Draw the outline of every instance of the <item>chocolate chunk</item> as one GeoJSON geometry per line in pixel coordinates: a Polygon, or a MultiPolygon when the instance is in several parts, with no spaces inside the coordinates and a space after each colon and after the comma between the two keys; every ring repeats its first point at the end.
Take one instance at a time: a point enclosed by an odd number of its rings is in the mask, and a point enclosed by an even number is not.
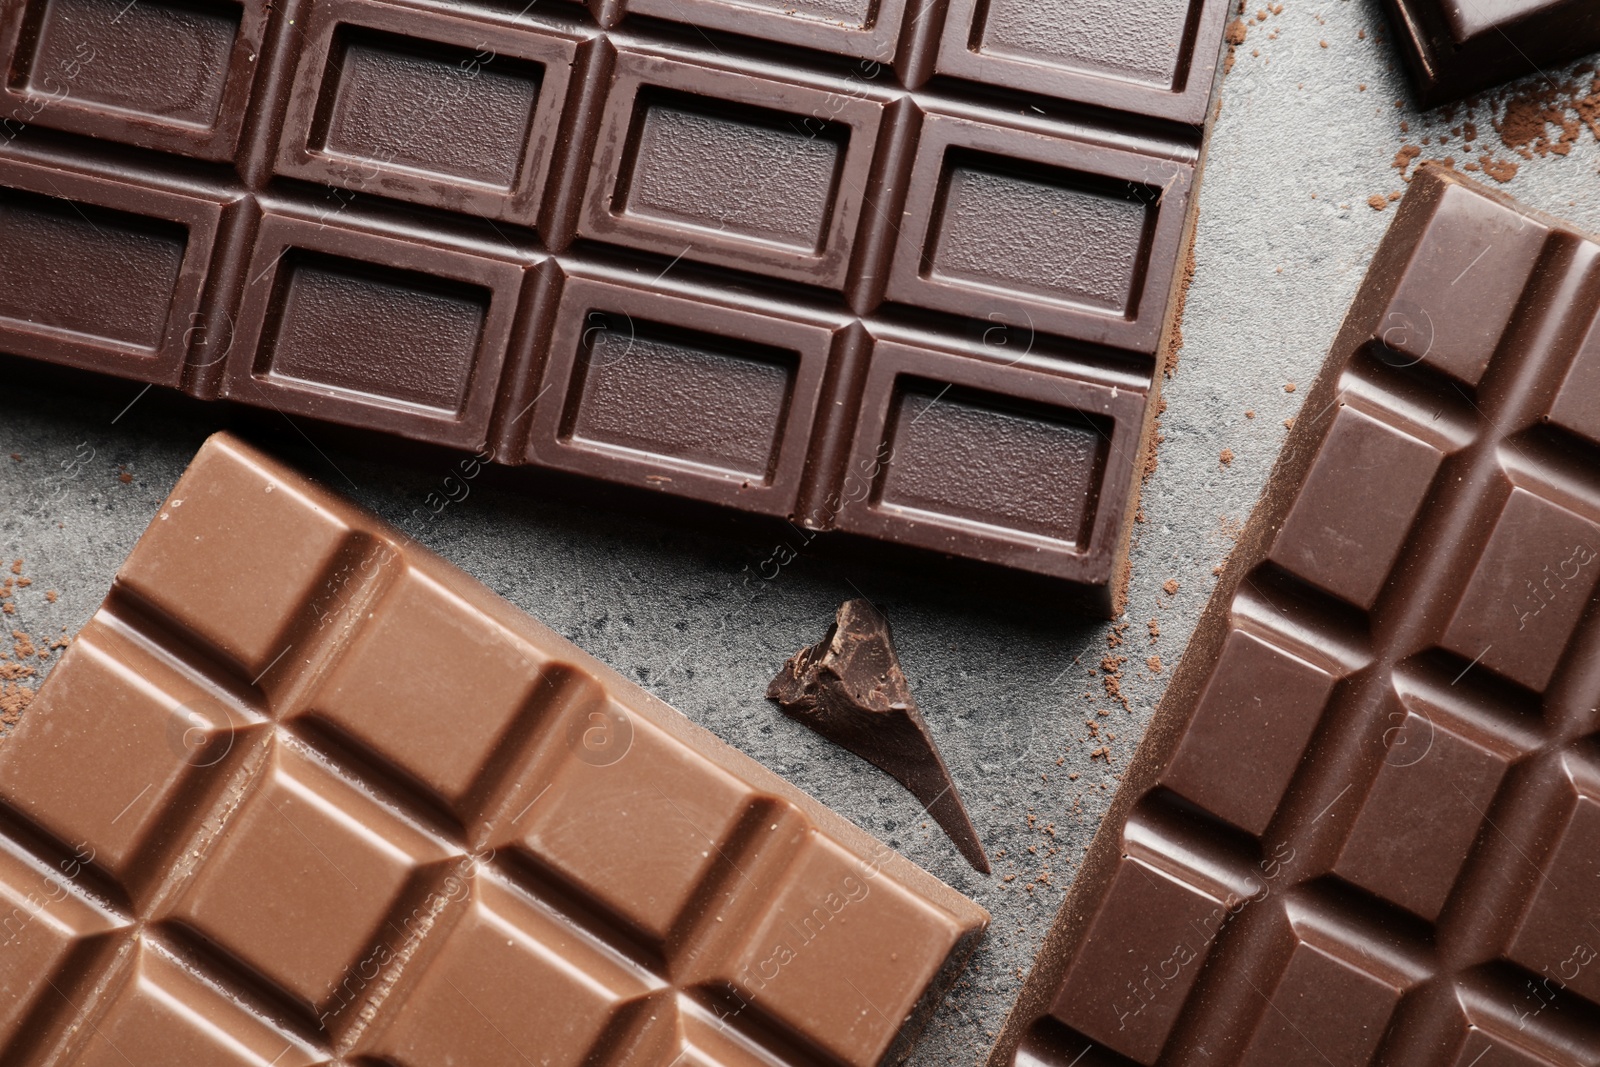
{"type": "Polygon", "coordinates": [[[1590,0],[1384,0],[1422,104],[1427,108],[1455,100],[1508,80],[1545,74],[1573,59],[1600,48],[1600,9],[1590,0]]]}
{"type": "Polygon", "coordinates": [[[886,543],[919,566],[952,556],[983,581],[1011,569],[1059,603],[1109,614],[1119,591],[1150,403],[1159,388],[1216,75],[1227,0],[1145,4],[1135,15],[1068,2],[685,0],[405,3],[377,0],[244,0],[214,8],[189,0],[17,0],[0,14],[0,351],[175,388],[188,394],[385,433],[777,520],[792,520],[826,547],[886,543]]]}
{"type": "Polygon", "coordinates": [[[790,658],[770,683],[766,694],[783,712],[829,740],[874,764],[900,782],[921,802],[975,869],[988,875],[990,864],[951,776],[915,702],[901,668],[887,618],[865,599],[850,599],[840,605],[835,620],[821,641],[790,658]]]}
{"type": "Polygon", "coordinates": [[[990,1067],[1057,1065],[1515,1064],[1580,1067],[1600,1044],[1600,668],[1600,243],[1438,167],[1416,175],[1236,549],[996,1047],[990,1067]]]}
{"type": "Polygon", "coordinates": [[[206,1064],[210,1067],[375,1063],[409,1067],[615,1064],[880,1064],[903,1053],[987,926],[984,910],[354,506],[225,434],[205,444],[121,569],[105,603],[64,654],[27,715],[0,745],[0,1062],[30,1065],[206,1064]]]}

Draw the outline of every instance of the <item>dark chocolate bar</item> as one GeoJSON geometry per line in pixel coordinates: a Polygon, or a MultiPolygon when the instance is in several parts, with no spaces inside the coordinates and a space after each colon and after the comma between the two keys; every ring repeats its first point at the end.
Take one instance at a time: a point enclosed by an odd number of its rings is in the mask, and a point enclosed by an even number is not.
{"type": "Polygon", "coordinates": [[[1600,1028],[1600,598],[1600,243],[1442,169],[1426,167],[1415,178],[1166,694],[992,1056],[991,1067],[1378,1064],[1456,1067],[1575,1067],[1596,1062],[1600,1028]]]}
{"type": "Polygon", "coordinates": [[[337,1063],[415,1067],[615,1064],[659,1067],[883,1063],[900,1057],[986,927],[987,912],[374,519],[226,434],[205,444],[119,572],[108,600],[69,648],[0,750],[0,1055],[6,1065],[274,1067],[337,1063]]]}
{"type": "Polygon", "coordinates": [[[1185,244],[1222,35],[1226,0],[1185,0],[1128,14],[1063,3],[778,3],[765,0],[552,0],[536,5],[408,0],[138,0],[21,0],[0,12],[0,351],[408,438],[790,521],[807,530],[904,545],[1053,579],[1096,611],[1112,609],[1185,244]]]}
{"type": "Polygon", "coordinates": [[[1511,79],[1546,75],[1556,67],[1600,48],[1600,7],[1590,0],[1384,0],[1422,105],[1430,107],[1456,100],[1511,79]]]}

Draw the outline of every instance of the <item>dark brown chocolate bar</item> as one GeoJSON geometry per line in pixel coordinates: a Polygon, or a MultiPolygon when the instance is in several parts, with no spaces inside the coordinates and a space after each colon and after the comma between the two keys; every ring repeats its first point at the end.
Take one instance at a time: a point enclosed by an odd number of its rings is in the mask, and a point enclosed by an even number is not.
{"type": "Polygon", "coordinates": [[[1222,33],[1226,0],[1183,0],[1133,13],[1074,4],[644,0],[546,3],[260,0],[212,5],[187,0],[19,0],[0,9],[0,350],[235,402],[492,455],[499,462],[566,472],[1059,580],[1096,610],[1110,611],[1183,253],[1222,33]]]}
{"type": "Polygon", "coordinates": [[[1600,7],[1590,0],[1384,0],[1422,104],[1430,107],[1456,100],[1511,79],[1546,74],[1562,64],[1600,48],[1600,7]]]}
{"type": "Polygon", "coordinates": [[[1406,1065],[1450,1067],[1575,1067],[1596,1062],[1600,1028],[1600,498],[1600,244],[1452,174],[1429,166],[1413,182],[1310,396],[1002,1035],[990,1066],[1406,1065]]]}
{"type": "Polygon", "coordinates": [[[24,718],[0,744],[0,1061],[9,1065],[273,1067],[330,1063],[415,1067],[613,1064],[659,1067],[886,1063],[901,1055],[986,928],[987,912],[374,519],[236,440],[219,434],[206,443],[120,571],[106,603],[70,646],[24,718]]]}

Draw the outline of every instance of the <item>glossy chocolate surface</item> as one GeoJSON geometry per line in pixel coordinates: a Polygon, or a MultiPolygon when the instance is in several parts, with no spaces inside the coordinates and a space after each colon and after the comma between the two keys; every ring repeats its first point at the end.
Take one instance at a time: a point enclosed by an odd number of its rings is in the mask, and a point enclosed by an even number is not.
{"type": "Polygon", "coordinates": [[[551,0],[517,9],[495,0],[252,0],[213,6],[182,0],[21,0],[0,10],[0,199],[0,350],[244,404],[492,455],[498,462],[560,471],[1055,579],[1095,610],[1110,611],[1188,233],[1226,2],[1021,4],[897,0],[784,4],[753,0],[551,0]]]}
{"type": "Polygon", "coordinates": [[[901,1054],[986,927],[988,913],[374,519],[235,439],[219,434],[206,443],[120,571],[106,603],[68,648],[23,721],[0,744],[0,888],[6,949],[0,956],[0,1059],[9,1064],[393,1065],[677,1065],[880,1064],[901,1054]]]}
{"type": "Polygon", "coordinates": [[[1445,104],[1512,79],[1549,74],[1565,63],[1600,48],[1600,8],[1588,0],[1384,0],[1423,106],[1445,104]]]}
{"type": "Polygon", "coordinates": [[[1573,1067],[1593,1063],[1600,1037],[1600,755],[1600,377],[1600,243],[1441,169],[1426,167],[1416,176],[1121,788],[996,1049],[991,1065],[1379,1064],[1573,1067]]]}

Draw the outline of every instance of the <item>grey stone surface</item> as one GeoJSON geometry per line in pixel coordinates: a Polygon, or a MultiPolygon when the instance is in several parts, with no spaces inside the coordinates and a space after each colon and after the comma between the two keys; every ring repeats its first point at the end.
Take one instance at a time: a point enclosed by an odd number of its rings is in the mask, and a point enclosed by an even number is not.
{"type": "MultiPolygon", "coordinates": [[[[1374,0],[1289,1],[1251,31],[1226,82],[1206,169],[1182,360],[1169,382],[1159,469],[1147,485],[1122,648],[1131,713],[1110,702],[1089,671],[1107,651],[1108,623],[1018,620],[1005,604],[955,604],[913,581],[889,580],[865,567],[819,562],[805,551],[769,581],[755,570],[777,545],[710,537],[682,526],[480,486],[430,521],[416,515],[451,468],[373,462],[338,450],[313,427],[268,422],[264,441],[379,513],[525,609],[991,909],[995,923],[975,959],[912,1053],[916,1065],[971,1065],[985,1056],[1208,594],[1219,563],[1257,496],[1302,394],[1283,387],[1312,380],[1393,210],[1373,211],[1367,197],[1404,189],[1391,161],[1402,144],[1448,132],[1453,120],[1416,114],[1385,22],[1374,0]],[[867,595],[891,615],[907,675],[996,865],[993,877],[977,876],[905,791],[886,776],[815,737],[762,700],[765,684],[786,656],[819,637],[841,599],[867,595]],[[1169,666],[1157,674],[1144,664],[1155,653],[1169,666]],[[1091,737],[1084,720],[1096,719],[1108,737],[1091,737]],[[1090,758],[1104,744],[1110,760],[1090,758]]],[[[38,639],[78,629],[94,610],[117,568],[213,423],[141,398],[138,385],[73,398],[11,383],[0,406],[0,549],[34,579],[5,621],[38,639]]],[[[1568,155],[1528,160],[1505,189],[1527,202],[1600,230],[1596,143],[1586,132],[1568,155]]]]}

